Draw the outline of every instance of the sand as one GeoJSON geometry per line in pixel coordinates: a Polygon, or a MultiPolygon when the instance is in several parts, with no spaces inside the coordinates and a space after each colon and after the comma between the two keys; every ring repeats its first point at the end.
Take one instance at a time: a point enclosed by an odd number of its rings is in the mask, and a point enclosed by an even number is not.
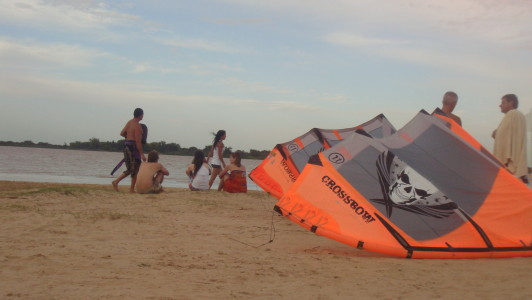
{"type": "Polygon", "coordinates": [[[0,187],[0,299],[432,299],[532,299],[532,258],[445,260],[420,260],[396,258],[353,248],[314,234],[271,211],[276,200],[263,192],[253,191],[246,194],[230,194],[213,191],[193,192],[184,189],[168,188],[166,193],[157,195],[127,194],[125,184],[120,187],[122,192],[114,192],[111,186],[12,182],[2,181],[0,187]]]}

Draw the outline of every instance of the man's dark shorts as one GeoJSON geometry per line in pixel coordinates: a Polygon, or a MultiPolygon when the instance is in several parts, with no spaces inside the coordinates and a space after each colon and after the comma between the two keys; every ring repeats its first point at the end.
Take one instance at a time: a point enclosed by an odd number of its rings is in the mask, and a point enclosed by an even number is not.
{"type": "Polygon", "coordinates": [[[139,170],[141,162],[140,156],[137,149],[136,144],[132,141],[126,141],[123,152],[124,154],[125,163],[127,170],[123,172],[125,173],[123,174],[130,175],[133,177],[136,176],[139,170]]]}

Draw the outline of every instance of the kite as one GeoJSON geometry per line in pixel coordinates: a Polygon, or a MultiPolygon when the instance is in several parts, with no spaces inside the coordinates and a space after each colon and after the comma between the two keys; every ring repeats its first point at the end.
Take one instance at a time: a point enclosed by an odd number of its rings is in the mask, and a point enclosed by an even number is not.
{"type": "Polygon", "coordinates": [[[437,115],[430,115],[423,111],[403,127],[392,135],[375,138],[361,130],[333,146],[313,156],[290,188],[275,205],[275,210],[292,221],[315,233],[358,248],[400,257],[413,258],[482,258],[532,256],[532,190],[511,174],[488,152],[461,128],[452,128],[453,124],[437,115]]]}
{"type": "Polygon", "coordinates": [[[353,134],[357,131],[363,132],[375,138],[379,138],[393,134],[396,130],[388,120],[381,114],[357,127],[332,130],[315,128],[300,136],[288,142],[276,145],[266,158],[255,169],[251,171],[249,176],[258,186],[278,199],[288,190],[297,179],[307,163],[310,157],[324,150],[332,147],[353,134]]]}
{"type": "Polygon", "coordinates": [[[441,109],[438,108],[433,111],[432,115],[437,117],[452,131],[466,141],[475,148],[477,149],[494,162],[502,165],[494,155],[488,150],[484,147],[457,123],[446,115],[441,109]]]}

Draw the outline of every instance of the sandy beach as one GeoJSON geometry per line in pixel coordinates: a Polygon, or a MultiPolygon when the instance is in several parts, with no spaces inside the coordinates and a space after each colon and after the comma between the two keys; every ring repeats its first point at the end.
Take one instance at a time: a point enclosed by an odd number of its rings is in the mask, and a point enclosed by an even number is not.
{"type": "Polygon", "coordinates": [[[167,188],[165,193],[157,195],[128,194],[126,185],[122,185],[120,193],[113,191],[111,185],[83,185],[0,181],[0,299],[9,299],[432,299],[532,299],[532,258],[454,260],[418,260],[394,258],[353,248],[311,233],[271,211],[276,200],[263,192],[253,191],[246,194],[230,194],[213,191],[192,192],[185,189],[167,188]]]}

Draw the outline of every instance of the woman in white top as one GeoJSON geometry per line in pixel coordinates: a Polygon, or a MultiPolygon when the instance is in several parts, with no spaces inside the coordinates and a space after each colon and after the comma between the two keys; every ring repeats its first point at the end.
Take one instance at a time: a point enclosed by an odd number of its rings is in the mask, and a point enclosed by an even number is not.
{"type": "Polygon", "coordinates": [[[192,191],[204,190],[208,190],[210,188],[209,184],[209,180],[211,176],[211,171],[209,165],[205,162],[205,158],[204,153],[200,150],[195,150],[194,157],[192,163],[188,167],[185,172],[189,176],[190,180],[189,187],[192,191]]]}
{"type": "Polygon", "coordinates": [[[211,149],[209,153],[208,158],[210,159],[210,163],[213,169],[211,177],[209,181],[209,188],[211,187],[214,181],[218,175],[226,165],[223,156],[224,146],[223,141],[226,137],[226,133],[225,130],[219,130],[215,135],[211,149]]]}

